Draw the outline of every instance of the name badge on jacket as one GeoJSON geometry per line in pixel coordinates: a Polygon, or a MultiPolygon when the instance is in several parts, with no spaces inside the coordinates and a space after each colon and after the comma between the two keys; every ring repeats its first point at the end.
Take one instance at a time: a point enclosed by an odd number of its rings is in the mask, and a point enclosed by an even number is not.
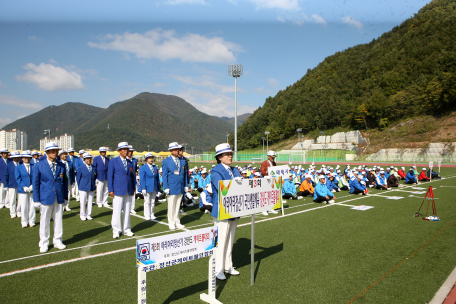
{"type": "Polygon", "coordinates": [[[179,175],[179,171],[177,170],[175,170],[174,173],[175,175],[179,175]]]}

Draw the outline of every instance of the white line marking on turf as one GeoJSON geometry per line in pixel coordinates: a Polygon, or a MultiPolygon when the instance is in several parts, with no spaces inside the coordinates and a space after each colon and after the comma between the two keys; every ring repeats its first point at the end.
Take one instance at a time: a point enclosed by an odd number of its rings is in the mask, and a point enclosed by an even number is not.
{"type": "MultiPolygon", "coordinates": [[[[30,268],[22,270],[15,271],[3,274],[0,274],[0,278],[2,277],[30,271],[54,266],[90,258],[107,255],[114,253],[119,252],[135,249],[137,247],[130,247],[105,253],[97,254],[85,257],[78,258],[54,263],[30,268]]],[[[299,211],[292,213],[286,214],[282,216],[277,216],[256,221],[256,223],[263,222],[290,216],[307,212],[336,205],[341,205],[351,201],[367,198],[373,195],[366,195],[341,202],[333,204],[327,204],[317,207],[299,211]]],[[[80,247],[74,248],[53,252],[42,254],[26,257],[5,261],[0,262],[0,264],[21,260],[30,258],[43,256],[49,254],[64,252],[83,248],[88,246],[82,246],[80,247]]],[[[164,231],[146,235],[136,236],[132,238],[113,241],[92,245],[90,246],[96,246],[127,240],[170,232],[168,231],[164,231]]],[[[248,222],[237,226],[240,227],[251,225],[251,222],[248,222]]],[[[188,228],[193,228],[201,226],[205,226],[209,224],[199,224],[188,228]]],[[[446,177],[446,179],[456,177],[456,176],[446,177]]],[[[344,206],[350,206],[349,204],[344,206]]]]}
{"type": "Polygon", "coordinates": [[[86,245],[87,246],[81,249],[81,253],[80,256],[82,257],[89,256],[90,250],[92,246],[92,245],[96,244],[99,240],[100,239],[96,239],[91,241],[86,245]]]}

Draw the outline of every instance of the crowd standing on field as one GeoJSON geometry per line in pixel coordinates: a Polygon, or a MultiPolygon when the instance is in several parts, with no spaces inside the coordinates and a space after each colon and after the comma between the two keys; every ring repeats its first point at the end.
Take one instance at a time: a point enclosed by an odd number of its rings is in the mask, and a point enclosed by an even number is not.
{"type": "MultiPolygon", "coordinates": [[[[122,235],[135,236],[131,229],[130,216],[136,214],[136,198],[144,199],[144,218],[149,221],[157,221],[154,212],[156,202],[167,202],[168,226],[170,230],[186,228],[180,221],[180,216],[185,213],[183,208],[192,207],[197,204],[200,211],[209,214],[213,217],[214,225],[218,226],[218,240],[216,273],[219,280],[226,280],[225,273],[232,275],[240,275],[232,264],[232,251],[238,219],[218,221],[218,204],[212,203],[218,201],[218,185],[220,180],[233,180],[240,183],[244,179],[265,178],[270,179],[268,168],[276,166],[274,151],[268,151],[266,161],[262,162],[259,168],[251,165],[231,166],[233,156],[233,152],[228,144],[216,145],[216,164],[207,169],[203,166],[190,168],[187,160],[183,155],[183,147],[176,142],[170,143],[168,149],[171,155],[163,160],[161,169],[154,164],[154,156],[151,152],[144,155],[145,163],[141,167],[133,156],[134,148],[126,142],[119,143],[117,149],[120,155],[109,160],[106,147],[99,147],[99,156],[94,157],[88,152],[80,149],[78,157],[72,148],[67,151],[60,150],[56,142],[51,142],[46,145],[44,155],[40,152],[0,150],[0,209],[5,207],[9,209],[11,218],[20,217],[22,228],[35,226],[36,210],[40,212],[39,242],[40,252],[47,252],[49,248],[51,216],[54,224],[53,247],[60,249],[65,249],[63,242],[63,211],[70,211],[70,198],[73,197],[80,204],[80,221],[92,220],[92,208],[95,204],[100,208],[109,207],[108,196],[112,198],[112,217],[111,224],[114,238],[118,238],[122,235]]],[[[390,190],[394,187],[402,187],[398,180],[404,180],[406,184],[414,184],[440,178],[432,169],[422,168],[421,172],[414,166],[408,169],[391,166],[386,168],[362,165],[352,168],[348,164],[344,168],[321,165],[319,169],[314,165],[310,165],[306,168],[300,165],[292,166],[288,178],[283,181],[282,192],[283,202],[311,197],[316,203],[331,204],[336,200],[335,192],[346,191],[355,195],[368,195],[369,189],[390,190]]],[[[266,216],[276,210],[261,212],[266,216]]]]}

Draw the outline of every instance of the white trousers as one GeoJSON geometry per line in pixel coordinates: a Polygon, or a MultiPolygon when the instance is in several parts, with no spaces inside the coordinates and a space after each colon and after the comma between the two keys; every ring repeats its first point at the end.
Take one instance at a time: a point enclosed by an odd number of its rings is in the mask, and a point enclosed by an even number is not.
{"type": "Polygon", "coordinates": [[[71,187],[69,187],[71,195],[71,197],[75,198],[75,200],[78,194],[78,187],[76,181],[71,185],[68,185],[71,187]]]}
{"type": "Polygon", "coordinates": [[[75,197],[77,201],[80,201],[80,197],[78,185],[76,179],[74,184],[75,186],[75,197]]]}
{"type": "Polygon", "coordinates": [[[58,204],[56,197],[53,205],[41,205],[40,211],[41,215],[40,220],[40,238],[39,247],[49,246],[50,230],[50,220],[52,215],[54,223],[54,231],[53,244],[62,243],[63,229],[63,225],[62,221],[63,217],[63,208],[62,204],[58,204]]]}
{"type": "Polygon", "coordinates": [[[216,217],[213,217],[214,222],[214,226],[218,226],[218,245],[216,253],[216,274],[226,270],[226,271],[230,270],[233,266],[232,261],[232,253],[238,220],[239,219],[233,220],[235,221],[223,220],[219,221],[216,217]]]}
{"type": "Polygon", "coordinates": [[[86,216],[91,216],[92,208],[94,197],[95,191],[79,191],[80,199],[80,217],[81,219],[85,219],[88,217],[86,216]]]}
{"type": "Polygon", "coordinates": [[[0,184],[0,207],[2,207],[6,205],[7,203],[7,196],[8,188],[3,185],[5,184],[1,183],[0,184]]]}
{"type": "Polygon", "coordinates": [[[135,195],[134,193],[131,197],[131,211],[135,211],[135,202],[136,200],[135,195]]]}
{"type": "Polygon", "coordinates": [[[16,204],[17,188],[8,188],[6,204],[10,206],[10,214],[11,216],[16,215],[16,212],[20,212],[19,206],[17,209],[19,210],[16,210],[16,204]]]}
{"type": "Polygon", "coordinates": [[[129,211],[131,207],[131,195],[126,195],[121,196],[115,195],[113,199],[113,211],[111,224],[113,229],[113,232],[124,233],[131,231],[130,217],[130,213],[129,211]],[[123,215],[123,230],[122,227],[121,211],[124,210],[123,215]]]}
{"type": "Polygon", "coordinates": [[[146,193],[146,194],[144,197],[144,215],[146,219],[146,220],[150,220],[152,218],[150,217],[154,215],[154,210],[156,194],[157,194],[155,190],[154,192],[150,193],[146,193]]]}
{"type": "Polygon", "coordinates": [[[168,195],[168,223],[169,225],[173,225],[180,224],[179,211],[182,198],[183,194],[178,194],[180,195],[168,195]]]}
{"type": "Polygon", "coordinates": [[[31,224],[35,224],[36,216],[36,211],[34,206],[33,205],[33,193],[19,193],[17,194],[18,198],[18,203],[21,207],[21,224],[24,225],[31,224]]]}
{"type": "Polygon", "coordinates": [[[107,180],[103,180],[105,181],[97,181],[97,186],[96,188],[97,192],[96,196],[97,196],[96,202],[97,200],[97,204],[107,204],[108,202],[108,193],[107,180]]]}

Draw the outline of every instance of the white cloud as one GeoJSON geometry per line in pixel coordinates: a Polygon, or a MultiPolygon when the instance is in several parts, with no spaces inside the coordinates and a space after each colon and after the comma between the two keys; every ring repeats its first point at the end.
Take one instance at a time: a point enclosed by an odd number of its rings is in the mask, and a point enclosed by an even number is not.
{"type": "Polygon", "coordinates": [[[298,25],[302,25],[306,23],[314,23],[321,24],[325,26],[327,25],[327,23],[324,18],[316,14],[313,14],[309,17],[305,14],[301,12],[299,12],[295,13],[283,14],[277,17],[277,20],[284,22],[292,23],[298,25]]]}
{"type": "Polygon", "coordinates": [[[203,0],[169,0],[164,3],[172,5],[181,4],[195,4],[206,5],[207,3],[203,0]]]}
{"type": "Polygon", "coordinates": [[[232,42],[226,41],[221,37],[208,37],[197,34],[189,33],[179,38],[174,30],[163,30],[158,28],[149,31],[143,34],[126,32],[122,34],[109,34],[102,37],[100,43],[88,42],[90,47],[106,50],[115,50],[135,54],[137,58],[141,59],[146,58],[154,58],[163,61],[174,59],[178,59],[184,62],[213,62],[218,63],[235,62],[236,58],[232,52],[242,52],[243,50],[240,45],[232,42]]]}
{"type": "Polygon", "coordinates": [[[8,118],[0,118],[0,128],[1,128],[6,125],[12,122],[12,120],[8,118]]]}
{"type": "Polygon", "coordinates": [[[321,24],[325,26],[327,25],[327,23],[324,18],[316,14],[312,14],[311,17],[317,24],[321,24]]]}
{"type": "Polygon", "coordinates": [[[0,81],[0,87],[5,87],[7,86],[0,81]]]}
{"type": "Polygon", "coordinates": [[[43,106],[37,102],[25,100],[18,98],[14,96],[4,95],[0,95],[0,104],[14,105],[14,106],[27,109],[35,110],[39,110],[43,108],[43,106]]]}
{"type": "Polygon", "coordinates": [[[18,116],[17,119],[20,119],[25,117],[28,115],[20,115],[22,116],[18,116]]]}
{"type": "Polygon", "coordinates": [[[351,16],[346,16],[342,18],[343,23],[357,27],[358,29],[362,29],[364,26],[361,22],[356,20],[351,16]]]}
{"type": "Polygon", "coordinates": [[[37,39],[37,37],[35,36],[30,36],[27,38],[31,41],[36,41],[37,39]]]}
{"type": "Polygon", "coordinates": [[[53,64],[57,64],[58,62],[57,61],[53,59],[49,59],[49,62],[53,64]]]}
{"type": "MultiPolygon", "coordinates": [[[[205,87],[210,88],[211,90],[223,93],[229,93],[234,92],[234,84],[230,86],[225,85],[221,85],[214,82],[212,77],[208,75],[203,75],[199,77],[184,76],[176,75],[168,75],[172,78],[180,81],[186,84],[191,85],[205,87]]],[[[245,91],[238,87],[238,91],[245,91]]]]}
{"type": "Polygon", "coordinates": [[[17,75],[16,80],[20,81],[24,81],[36,84],[40,88],[49,91],[69,90],[80,89],[80,90],[85,88],[80,75],[74,71],[69,71],[63,68],[55,66],[51,64],[47,64],[43,63],[37,66],[33,63],[29,63],[24,66],[24,69],[29,70],[21,76],[17,75]]]}
{"type": "Polygon", "coordinates": [[[298,0],[249,0],[252,2],[256,5],[256,9],[273,9],[292,10],[300,10],[300,7],[298,3],[298,0]]]}
{"type": "Polygon", "coordinates": [[[158,82],[153,84],[148,85],[148,87],[152,87],[156,88],[163,87],[167,86],[168,84],[158,82]]]}
{"type": "Polygon", "coordinates": [[[267,80],[268,82],[268,86],[274,88],[274,89],[278,89],[279,87],[279,81],[273,78],[269,78],[267,80]]]}
{"type": "MultiPolygon", "coordinates": [[[[214,94],[210,92],[193,89],[187,89],[189,90],[182,91],[174,95],[182,98],[191,104],[200,111],[210,115],[234,117],[234,99],[225,95],[218,94],[214,94]]],[[[243,106],[238,103],[238,115],[249,113],[254,113],[252,112],[258,108],[251,106],[243,106]]]]}

